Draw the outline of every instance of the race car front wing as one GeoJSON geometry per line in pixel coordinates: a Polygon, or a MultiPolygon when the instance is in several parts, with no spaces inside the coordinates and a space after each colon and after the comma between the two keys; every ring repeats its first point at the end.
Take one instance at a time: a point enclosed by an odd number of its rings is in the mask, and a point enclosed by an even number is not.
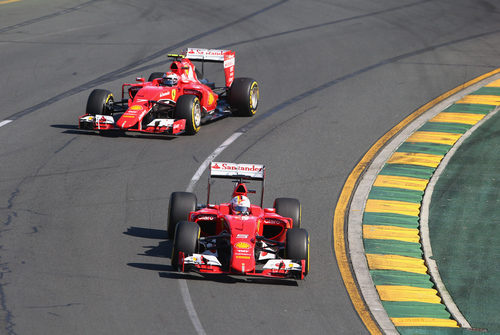
{"type": "Polygon", "coordinates": [[[155,119],[151,121],[143,128],[141,127],[122,129],[116,126],[116,119],[111,115],[90,115],[86,114],[79,118],[79,129],[96,130],[113,130],[132,131],[156,134],[161,134],[178,135],[184,133],[186,121],[185,119],[155,119]]]}
{"type": "Polygon", "coordinates": [[[232,271],[225,271],[222,269],[222,265],[215,255],[201,254],[194,254],[190,256],[186,256],[181,251],[179,254],[179,270],[183,272],[188,272],[192,270],[201,273],[219,274],[242,275],[256,276],[278,278],[289,278],[304,279],[305,273],[305,260],[302,260],[298,263],[288,259],[270,259],[266,262],[261,270],[254,270],[250,272],[241,273],[232,271]]]}

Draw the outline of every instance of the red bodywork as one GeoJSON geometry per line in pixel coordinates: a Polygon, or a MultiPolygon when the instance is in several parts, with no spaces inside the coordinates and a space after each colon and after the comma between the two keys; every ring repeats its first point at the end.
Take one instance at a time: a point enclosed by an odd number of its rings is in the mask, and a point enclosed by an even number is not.
{"type": "MultiPolygon", "coordinates": [[[[175,119],[172,115],[168,117],[156,118],[150,113],[153,107],[159,103],[163,109],[174,108],[179,97],[183,95],[194,95],[198,97],[201,105],[202,115],[209,115],[213,113],[217,106],[220,97],[211,88],[198,80],[194,65],[188,57],[199,60],[198,50],[206,58],[207,49],[188,49],[185,59],[179,56],[170,64],[170,71],[178,75],[179,79],[178,84],[173,87],[161,85],[161,78],[148,82],[141,78],[137,78],[138,83],[126,83],[122,85],[122,99],[121,104],[125,106],[123,114],[114,118],[110,115],[95,115],[85,114],[79,118],[79,128],[84,129],[105,130],[113,129],[160,134],[166,133],[176,135],[184,132],[186,125],[186,119],[175,119]]],[[[229,50],[207,50],[214,53],[212,56],[223,59],[226,87],[230,87],[234,79],[234,52],[229,50]]]]}
{"type": "MultiPolygon", "coordinates": [[[[189,264],[197,271],[201,273],[247,275],[281,278],[291,277],[290,271],[286,270],[284,262],[279,268],[271,269],[257,269],[257,256],[266,257],[266,251],[257,251],[257,243],[261,243],[259,237],[264,237],[270,246],[272,240],[278,245],[284,245],[287,230],[293,227],[292,219],[278,215],[273,208],[262,208],[255,205],[251,205],[250,215],[231,215],[230,203],[223,203],[219,205],[211,205],[189,214],[189,221],[195,222],[201,227],[201,237],[226,235],[226,239],[229,243],[230,252],[226,255],[227,259],[227,266],[217,266],[206,264],[189,264]]],[[[247,195],[248,191],[244,183],[237,184],[233,193],[233,197],[237,195],[247,195]]],[[[187,270],[184,265],[184,254],[180,252],[179,259],[181,266],[181,271],[187,270]]],[[[304,279],[304,271],[301,271],[300,279],[304,279]]],[[[303,260],[301,266],[305,269],[305,264],[303,260]]]]}

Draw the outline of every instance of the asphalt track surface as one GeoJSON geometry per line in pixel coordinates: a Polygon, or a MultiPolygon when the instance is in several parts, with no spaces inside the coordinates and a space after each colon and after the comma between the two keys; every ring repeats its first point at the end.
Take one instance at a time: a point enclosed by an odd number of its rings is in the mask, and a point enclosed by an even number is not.
{"type": "MultiPolygon", "coordinates": [[[[352,168],[375,141],[422,104],[468,80],[500,66],[500,13],[493,2],[456,0],[440,1],[247,1],[115,1],[23,0],[16,2],[0,1],[0,226],[0,334],[214,334],[232,331],[239,334],[269,333],[278,334],[368,334],[349,299],[333,255],[332,234],[333,211],[341,188],[352,168]],[[274,198],[287,195],[301,199],[303,225],[311,235],[311,272],[304,282],[251,281],[220,277],[211,280],[174,273],[169,265],[170,242],[166,240],[166,216],[170,192],[185,190],[202,162],[236,130],[244,133],[220,154],[219,160],[262,163],[267,167],[265,204],[270,207],[274,198]],[[167,68],[166,54],[189,46],[233,49],[236,53],[236,76],[252,76],[260,82],[261,98],[258,114],[253,118],[229,118],[203,127],[197,136],[176,138],[126,137],[105,137],[77,130],[77,117],[82,114],[89,91],[99,86],[118,93],[122,82],[167,68]],[[194,310],[186,309],[181,281],[186,283],[194,310]],[[193,318],[201,322],[194,327],[193,318]]],[[[202,203],[206,193],[206,173],[193,187],[202,203]]]]}

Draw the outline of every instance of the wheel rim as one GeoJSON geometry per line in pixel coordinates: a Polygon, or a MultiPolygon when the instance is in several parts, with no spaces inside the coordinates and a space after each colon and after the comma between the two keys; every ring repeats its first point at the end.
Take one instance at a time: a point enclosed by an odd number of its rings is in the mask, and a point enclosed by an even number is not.
{"type": "Polygon", "coordinates": [[[197,100],[194,105],[193,108],[193,120],[195,128],[197,128],[200,126],[201,122],[201,110],[200,105],[198,100],[197,100]]]}
{"type": "Polygon", "coordinates": [[[112,94],[109,94],[106,99],[105,103],[103,107],[103,114],[108,115],[112,109],[112,106],[114,102],[114,99],[112,94]]]}
{"type": "Polygon", "coordinates": [[[254,82],[251,88],[250,95],[250,105],[251,109],[256,109],[258,104],[259,96],[259,89],[257,83],[254,82]]]}

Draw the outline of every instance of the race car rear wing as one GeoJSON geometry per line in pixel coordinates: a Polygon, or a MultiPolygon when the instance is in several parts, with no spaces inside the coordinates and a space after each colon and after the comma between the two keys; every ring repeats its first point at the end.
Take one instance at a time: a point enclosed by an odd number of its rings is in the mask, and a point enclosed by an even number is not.
{"type": "Polygon", "coordinates": [[[210,167],[210,173],[208,181],[208,187],[207,204],[209,203],[210,195],[210,184],[211,178],[237,179],[240,183],[244,180],[260,180],[262,185],[261,198],[261,207],[263,207],[263,203],[265,180],[265,166],[260,164],[243,164],[224,162],[211,162],[210,167]]]}
{"type": "Polygon", "coordinates": [[[230,50],[213,49],[195,48],[188,48],[183,51],[183,55],[187,58],[191,60],[198,60],[202,61],[202,74],[203,72],[203,62],[207,61],[214,62],[223,62],[224,66],[225,81],[226,87],[230,88],[234,80],[235,56],[235,52],[230,50]]]}

